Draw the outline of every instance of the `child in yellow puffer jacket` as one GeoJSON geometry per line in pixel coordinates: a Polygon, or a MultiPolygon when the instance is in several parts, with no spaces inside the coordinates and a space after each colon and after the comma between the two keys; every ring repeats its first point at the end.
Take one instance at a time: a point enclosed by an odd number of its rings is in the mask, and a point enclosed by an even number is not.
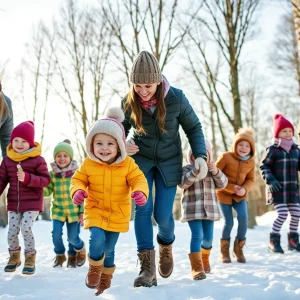
{"type": "Polygon", "coordinates": [[[90,129],[86,138],[86,149],[88,156],[76,172],[72,178],[70,189],[71,195],[74,204],[81,205],[84,201],[84,228],[90,230],[89,251],[88,259],[89,261],[89,269],[86,277],[85,282],[88,287],[97,289],[95,293],[97,295],[101,294],[106,289],[110,287],[111,283],[112,275],[116,268],[114,263],[115,257],[115,248],[120,232],[127,232],[129,229],[129,225],[131,210],[131,197],[137,205],[145,206],[148,196],[148,186],[146,178],[135,162],[131,157],[127,156],[125,134],[122,122],[124,118],[124,112],[119,108],[110,108],[107,112],[107,117],[96,122],[90,129]]]}

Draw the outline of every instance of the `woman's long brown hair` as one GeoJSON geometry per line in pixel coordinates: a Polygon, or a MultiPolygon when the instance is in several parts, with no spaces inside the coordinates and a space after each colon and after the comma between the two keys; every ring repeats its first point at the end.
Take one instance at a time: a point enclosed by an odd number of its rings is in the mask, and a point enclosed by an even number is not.
{"type": "Polygon", "coordinates": [[[6,115],[4,116],[9,116],[10,114],[9,108],[5,99],[4,95],[2,91],[2,86],[0,81],[0,123],[1,121],[3,116],[6,115]]]}
{"type": "MultiPolygon", "coordinates": [[[[146,135],[146,132],[142,124],[142,109],[138,99],[138,97],[134,90],[134,88],[132,85],[130,92],[128,93],[126,101],[124,106],[125,112],[129,107],[131,110],[131,116],[130,114],[131,119],[135,122],[136,128],[139,134],[143,134],[146,135]]],[[[157,86],[156,95],[155,95],[157,102],[156,108],[158,113],[156,119],[158,120],[158,124],[159,128],[162,133],[167,133],[165,126],[166,109],[164,99],[164,86],[162,81],[161,84],[157,86]]]]}

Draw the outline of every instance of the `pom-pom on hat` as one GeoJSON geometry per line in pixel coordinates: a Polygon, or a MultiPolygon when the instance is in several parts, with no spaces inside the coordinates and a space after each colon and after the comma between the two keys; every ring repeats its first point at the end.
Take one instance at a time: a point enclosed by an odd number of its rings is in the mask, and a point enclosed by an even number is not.
{"type": "Polygon", "coordinates": [[[98,161],[100,160],[94,155],[92,147],[93,139],[95,135],[100,133],[109,135],[114,137],[116,140],[120,149],[121,157],[116,160],[117,163],[125,159],[127,155],[126,150],[126,140],[125,131],[123,126],[121,122],[125,119],[124,113],[121,108],[117,107],[111,107],[106,110],[105,114],[106,118],[96,121],[89,130],[86,137],[86,148],[88,156],[93,160],[98,161]]]}
{"type": "Polygon", "coordinates": [[[274,137],[277,138],[280,131],[286,128],[291,128],[293,132],[293,136],[294,134],[294,128],[291,122],[286,119],[282,114],[275,114],[273,118],[273,125],[274,137]]]}
{"type": "Polygon", "coordinates": [[[34,123],[31,121],[26,121],[21,123],[13,129],[10,139],[10,143],[12,143],[13,139],[17,137],[19,137],[27,141],[29,144],[31,148],[35,146],[34,142],[34,138],[35,132],[34,123]]]}
{"type": "Polygon", "coordinates": [[[54,149],[53,154],[54,160],[57,154],[57,153],[62,151],[67,153],[70,157],[72,161],[73,159],[74,154],[73,152],[73,148],[72,148],[70,140],[66,139],[62,142],[58,143],[54,149]]]}
{"type": "Polygon", "coordinates": [[[130,75],[130,82],[134,84],[148,84],[159,83],[163,80],[160,68],[157,60],[155,56],[152,54],[146,51],[141,51],[135,60],[132,67],[130,75]]]}

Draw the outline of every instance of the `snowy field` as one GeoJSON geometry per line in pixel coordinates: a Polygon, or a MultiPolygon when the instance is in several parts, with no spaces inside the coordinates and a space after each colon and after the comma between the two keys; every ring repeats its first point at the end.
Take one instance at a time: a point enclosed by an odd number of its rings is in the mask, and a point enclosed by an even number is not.
{"type": "MultiPolygon", "coordinates": [[[[150,288],[133,288],[133,282],[138,273],[135,237],[132,222],[129,233],[121,234],[116,250],[116,269],[111,288],[103,293],[98,299],[163,300],[194,300],[198,299],[213,300],[245,299],[266,300],[300,299],[300,253],[287,251],[287,223],[282,230],[282,245],[285,251],[285,255],[276,255],[267,253],[267,246],[271,225],[275,217],[274,212],[270,212],[257,219],[258,225],[254,230],[248,230],[247,241],[244,251],[247,261],[246,265],[234,262],[230,264],[222,264],[218,261],[219,249],[219,241],[222,225],[222,221],[215,223],[215,238],[211,257],[212,273],[208,275],[206,280],[200,281],[192,281],[188,257],[190,233],[187,225],[176,221],[176,240],[174,244],[174,255],[175,265],[173,273],[170,278],[164,279],[158,276],[158,286],[150,288]]],[[[8,258],[6,236],[8,228],[0,229],[0,300],[25,299],[53,300],[68,299],[77,300],[95,299],[94,290],[88,289],[84,282],[88,267],[86,263],[83,267],[74,269],[62,268],[53,268],[52,264],[54,256],[51,238],[51,222],[41,221],[35,223],[34,228],[37,250],[37,258],[36,273],[30,276],[21,274],[22,265],[13,273],[5,273],[3,270],[8,258]]],[[[81,236],[88,245],[88,231],[82,230],[81,236]]],[[[236,232],[236,226],[232,233],[232,240],[236,232]]],[[[21,246],[23,242],[21,237],[21,246]]]]}

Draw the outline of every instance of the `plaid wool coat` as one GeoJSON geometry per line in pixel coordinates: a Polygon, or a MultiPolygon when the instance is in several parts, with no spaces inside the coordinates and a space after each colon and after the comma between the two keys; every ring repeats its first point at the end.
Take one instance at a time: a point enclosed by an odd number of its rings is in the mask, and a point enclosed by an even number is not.
{"type": "Polygon", "coordinates": [[[182,197],[181,201],[182,217],[181,221],[184,222],[199,219],[217,221],[221,217],[216,194],[216,189],[222,189],[226,187],[228,180],[224,174],[220,169],[217,175],[212,175],[212,173],[208,172],[206,177],[202,180],[196,182],[196,177],[192,171],[195,167],[194,164],[189,164],[183,167],[182,176],[182,181],[178,186],[183,189],[182,197]]]}
{"type": "Polygon", "coordinates": [[[44,188],[44,197],[50,196],[53,192],[53,197],[51,205],[51,216],[52,220],[56,220],[58,221],[71,223],[78,222],[80,213],[83,213],[83,206],[78,206],[73,204],[69,189],[70,189],[71,179],[73,177],[56,177],[53,171],[50,172],[51,181],[48,187],[44,188]]]}
{"type": "Polygon", "coordinates": [[[283,187],[281,191],[272,193],[269,189],[269,186],[267,186],[266,197],[266,204],[283,203],[300,203],[299,191],[298,172],[300,169],[300,151],[296,144],[293,144],[289,153],[284,150],[278,145],[275,144],[268,148],[264,159],[263,159],[260,167],[262,176],[265,181],[267,185],[275,178],[283,187]]]}

